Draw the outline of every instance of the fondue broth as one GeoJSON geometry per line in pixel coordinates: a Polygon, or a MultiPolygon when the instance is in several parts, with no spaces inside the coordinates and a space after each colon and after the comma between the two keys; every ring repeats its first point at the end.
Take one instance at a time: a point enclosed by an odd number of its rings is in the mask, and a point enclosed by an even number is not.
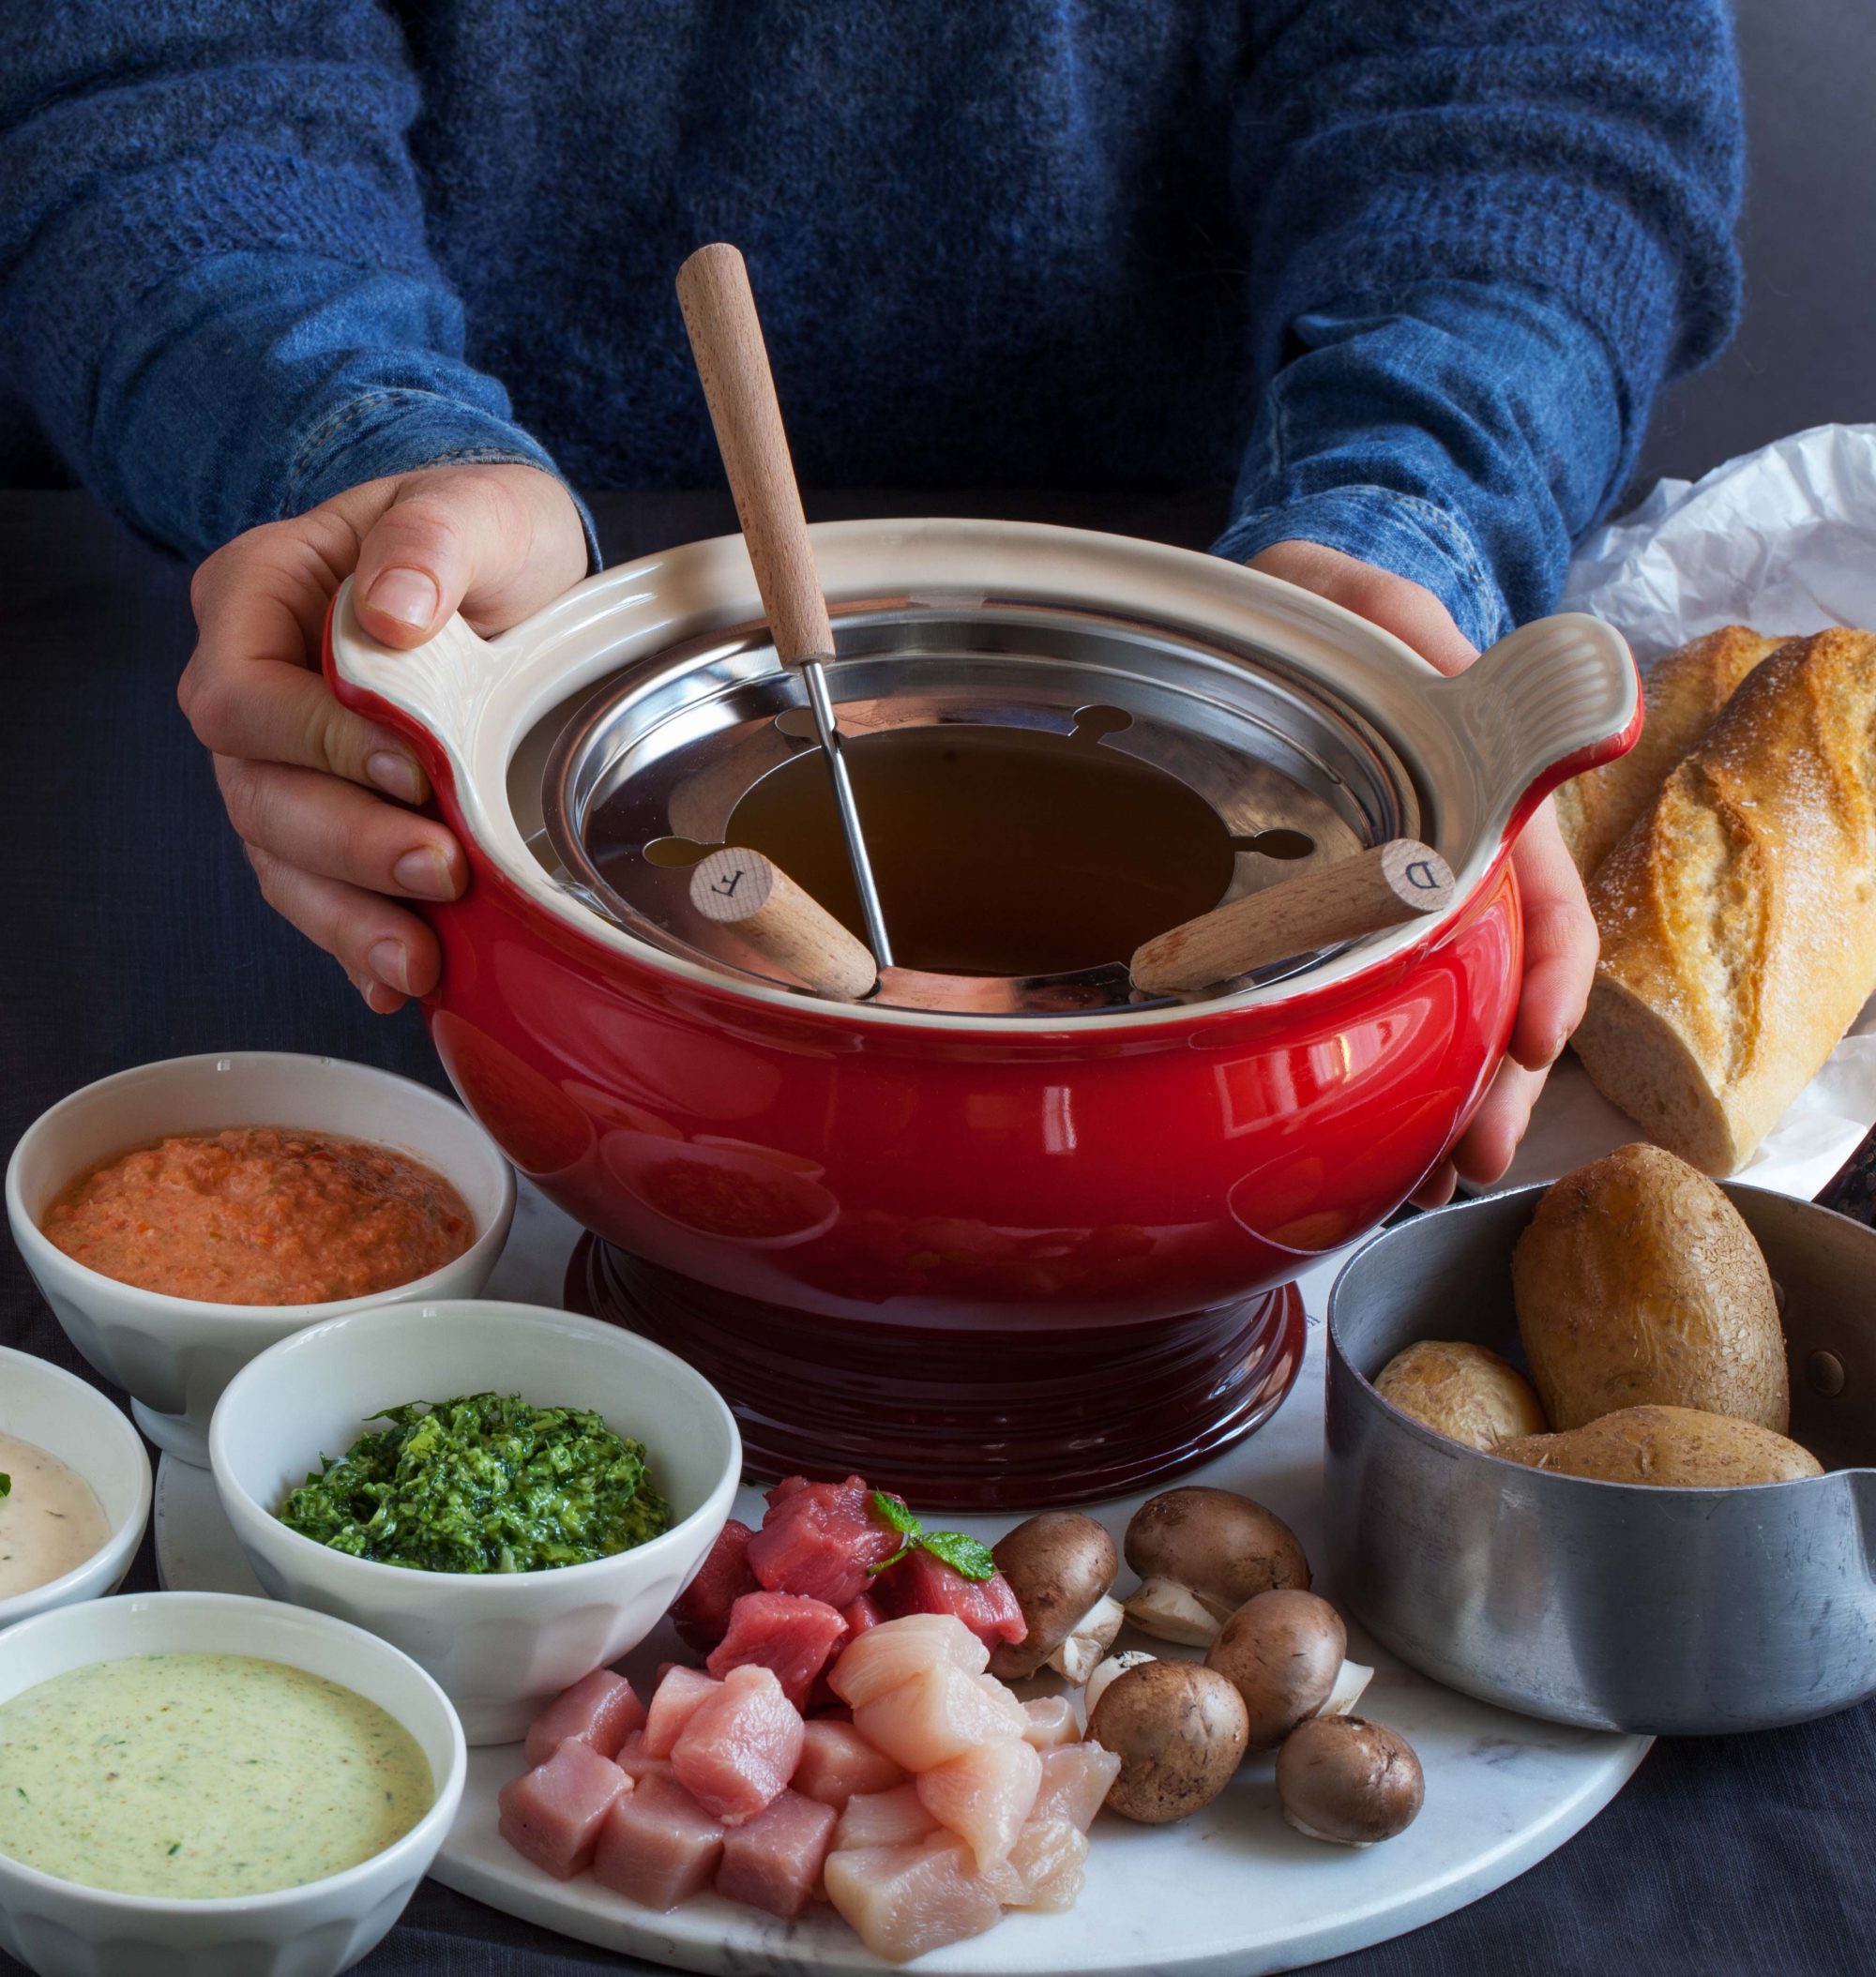
{"type": "MultiPolygon", "coordinates": [[[[1218,904],[1233,875],[1233,849],[1223,821],[1200,795],[1170,774],[1088,739],[984,725],[954,724],[867,732],[842,742],[897,963],[935,973],[1017,976],[1066,973],[1127,959],[1140,943],[1218,904]]],[[[804,751],[757,781],[737,802],[724,841],[763,852],[864,939],[864,925],[825,762],[817,751],[804,751]]],[[[592,819],[588,847],[603,869],[609,850],[604,805],[592,819]]]]}
{"type": "Polygon", "coordinates": [[[0,1498],[0,1600],[6,1600],[61,1577],[95,1555],[110,1537],[110,1522],[95,1492],[83,1476],[47,1451],[10,1435],[0,1432],[0,1477],[8,1479],[0,1498]]]}
{"type": "Polygon", "coordinates": [[[140,1656],[81,1667],[0,1703],[0,1853],[61,1879],[129,1894],[187,1899],[250,1895],[323,1879],[379,1854],[416,1825],[434,1801],[434,1783],[417,1743],[388,1713],[348,1689],[285,1664],[237,1655],[188,1653],[140,1656]]]}

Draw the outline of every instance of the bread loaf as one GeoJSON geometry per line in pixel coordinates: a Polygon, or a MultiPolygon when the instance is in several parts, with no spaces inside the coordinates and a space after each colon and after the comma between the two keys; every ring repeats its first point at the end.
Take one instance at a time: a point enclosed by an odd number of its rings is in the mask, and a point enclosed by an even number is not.
{"type": "Polygon", "coordinates": [[[1648,672],[1643,687],[1645,717],[1641,737],[1626,754],[1566,784],[1556,794],[1557,818],[1567,848],[1586,882],[1643,810],[1747,675],[1785,641],[1733,625],[1695,640],[1665,657],[1648,672]]]}
{"type": "Polygon", "coordinates": [[[1589,891],[1601,939],[1601,959],[1576,1048],[1596,1085],[1655,1140],[1712,1175],[1734,1172],[1826,1058],[1876,985],[1876,634],[1835,629],[1789,644],[1757,667],[1596,874],[1589,891]]]}

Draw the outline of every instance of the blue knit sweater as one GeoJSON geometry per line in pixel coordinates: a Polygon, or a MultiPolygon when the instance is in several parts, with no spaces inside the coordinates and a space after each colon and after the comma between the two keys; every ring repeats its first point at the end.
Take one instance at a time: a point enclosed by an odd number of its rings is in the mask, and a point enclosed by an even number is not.
{"type": "Polygon", "coordinates": [[[808,483],[1119,488],[1238,484],[1221,547],[1237,556],[1298,533],[1370,554],[1433,583],[1480,639],[1550,601],[1569,543],[1620,486],[1660,382],[1717,350],[1735,312],[1739,111],[1725,0],[139,0],[8,9],[0,29],[0,375],[69,466],[136,526],[189,553],[371,475],[448,458],[539,460],[584,487],[712,485],[719,475],[671,284],[679,260],[704,239],[733,238],[749,254],[802,475],[808,483]]]}

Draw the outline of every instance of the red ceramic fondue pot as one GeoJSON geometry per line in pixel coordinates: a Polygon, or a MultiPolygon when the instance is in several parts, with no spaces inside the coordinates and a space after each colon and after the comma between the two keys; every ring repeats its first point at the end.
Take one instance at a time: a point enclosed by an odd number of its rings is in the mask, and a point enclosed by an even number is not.
{"type": "Polygon", "coordinates": [[[1301,1362],[1297,1270],[1374,1228],[1438,1165],[1483,1096],[1509,1037],[1522,959],[1510,843],[1552,787],[1629,747],[1642,721],[1634,664],[1618,634],[1583,616],[1540,620],[1447,681],[1391,636],[1307,592],[1211,557],[1146,542],[1038,525],[935,520],[831,524],[812,531],[840,654],[829,675],[856,764],[876,732],[933,724],[961,737],[1001,726],[1122,757],[1185,784],[1216,818],[1229,897],[1294,870],[1269,846],[1324,862],[1393,836],[1432,843],[1458,880],[1450,909],[1188,1001],[1076,1000],[1034,981],[984,982],[956,1009],[828,1003],[725,946],[682,907],[684,874],[658,863],[658,838],[720,838],[737,801],[800,749],[797,680],[777,664],[740,537],[694,544],[589,579],[523,625],[485,642],[458,619],[419,650],[396,653],[361,634],[342,587],[328,624],[326,670],[341,700],[411,737],[471,866],[465,897],[427,911],[444,948],[442,985],[426,1005],[434,1044],[466,1105],[525,1173],[590,1231],[569,1272],[569,1301],[652,1334],[698,1364],[733,1402],[757,1470],[867,1471],[932,1505],[1037,1504],[1110,1494],[1208,1456],[1269,1415],[1301,1362]],[[599,817],[624,822],[623,851],[607,863],[583,837],[599,817]]]}

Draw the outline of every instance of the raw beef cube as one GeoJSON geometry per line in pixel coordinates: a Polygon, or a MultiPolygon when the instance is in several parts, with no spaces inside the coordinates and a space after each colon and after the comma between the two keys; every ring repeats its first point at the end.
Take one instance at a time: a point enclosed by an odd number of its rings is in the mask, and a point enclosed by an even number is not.
{"type": "Polygon", "coordinates": [[[670,1776],[650,1776],[616,1803],[599,1836],[592,1871],[600,1883],[648,1908],[665,1911],[704,1892],[713,1880],[723,1851],[725,1829],[670,1776]]]}
{"type": "Polygon", "coordinates": [[[600,1828],[616,1803],[633,1788],[620,1768],[578,1739],[565,1740],[549,1759],[504,1786],[498,1794],[500,1834],[509,1845],[547,1873],[568,1880],[590,1864],[600,1828]]]}
{"type": "Polygon", "coordinates": [[[1085,1834],[1090,1828],[1121,1768],[1120,1758],[1096,1743],[1086,1742],[1049,1750],[1041,1755],[1042,1781],[1030,1817],[1034,1819],[1064,1819],[1085,1834]]]}
{"type": "Polygon", "coordinates": [[[848,1626],[850,1638],[855,1638],[884,1622],[889,1617],[869,1591],[860,1594],[841,1609],[842,1617],[848,1626]]]}
{"type": "Polygon", "coordinates": [[[989,1930],[1001,1918],[1002,1909],[992,1884],[972,1870],[968,1849],[955,1837],[942,1834],[914,1845],[859,1849],[830,1853],[824,1872],[829,1900],[873,1954],[892,1962],[907,1962],[932,1950],[989,1930]]]}
{"type": "Polygon", "coordinates": [[[759,1589],[746,1554],[753,1532],[748,1525],[731,1518],[719,1532],[698,1572],[670,1611],[679,1637],[693,1649],[705,1653],[716,1646],[727,1630],[732,1607],[740,1595],[759,1589]]]}
{"type": "Polygon", "coordinates": [[[1021,1705],[1027,1724],[1023,1733],[1025,1741],[1040,1752],[1081,1741],[1082,1730],[1072,1702],[1065,1695],[1026,1699],[1021,1705]]]}
{"type": "Polygon", "coordinates": [[[809,1487],[809,1480],[803,1475],[797,1474],[781,1479],[765,1493],[764,1502],[772,1509],[789,1497],[809,1487]]]}
{"type": "Polygon", "coordinates": [[[748,1547],[748,1562],[763,1588],[820,1599],[840,1609],[870,1589],[870,1569],[892,1557],[903,1541],[873,1507],[871,1490],[860,1477],[851,1477],[843,1484],[806,1484],[783,1496],[780,1486],[770,1495],[771,1507],[748,1547]]]}
{"type": "Polygon", "coordinates": [[[830,1684],[842,1700],[856,1708],[933,1667],[946,1663],[974,1676],[986,1669],[990,1652],[955,1619],[947,1616],[919,1615],[887,1622],[864,1633],[843,1650],[830,1673],[830,1684]]]}
{"type": "Polygon", "coordinates": [[[854,1795],[843,1807],[833,1843],[837,1850],[910,1844],[924,1839],[940,1826],[918,1795],[915,1785],[910,1782],[878,1793],[854,1795]]]}
{"type": "Polygon", "coordinates": [[[613,1758],[626,1737],[643,1727],[646,1712],[628,1683],[610,1668],[597,1669],[562,1694],[538,1715],[527,1732],[523,1754],[530,1766],[544,1763],[563,1741],[572,1737],[587,1743],[601,1757],[613,1758]]]}
{"type": "Polygon", "coordinates": [[[950,1664],[929,1668],[855,1710],[854,1725],[867,1741],[915,1774],[988,1743],[999,1740],[1021,1742],[1023,1721],[1020,1706],[1006,1689],[999,1704],[977,1678],[950,1664]]]}
{"type": "Polygon", "coordinates": [[[970,1845],[977,1870],[982,1873],[1005,1862],[1032,1812],[1042,1780],[1041,1758],[1025,1741],[1007,1739],[984,1744],[922,1773],[915,1781],[918,1797],[934,1818],[970,1845]]]}
{"type": "Polygon", "coordinates": [[[721,1686],[717,1680],[703,1671],[674,1664],[662,1672],[651,1698],[643,1728],[643,1754],[654,1758],[669,1758],[677,1738],[692,1713],[721,1686]]]}
{"type": "Polygon", "coordinates": [[[613,1759],[625,1773],[637,1783],[652,1775],[670,1775],[672,1769],[669,1758],[652,1758],[644,1749],[643,1731],[634,1731],[621,1745],[613,1759]]]}
{"type": "Polygon", "coordinates": [[[732,1826],[757,1814],[785,1788],[801,1757],[805,1725],[770,1669],[745,1666],[729,1672],[714,1695],[705,1699],[684,1726],[671,1753],[674,1776],[708,1812],[732,1826]]]}
{"type": "Polygon", "coordinates": [[[1071,1908],[1084,1882],[1084,1864],[1090,1849],[1089,1838],[1067,1819],[1028,1820],[1000,1870],[992,1876],[1004,1906],[1058,1911],[1071,1908]]]}
{"type": "Polygon", "coordinates": [[[794,1791],[840,1809],[856,1793],[880,1793],[906,1781],[904,1769],[868,1743],[851,1724],[822,1718],[806,1723],[802,1757],[790,1782],[794,1791]]]}
{"type": "Polygon", "coordinates": [[[839,1815],[832,1807],[809,1799],[792,1790],[784,1790],[755,1817],[728,1833],[715,1883],[719,1895],[789,1919],[798,1915],[809,1901],[818,1884],[839,1815]]]}
{"type": "Polygon", "coordinates": [[[795,1594],[759,1591],[739,1596],[731,1611],[727,1632],[705,1664],[713,1676],[723,1677],[734,1668],[749,1665],[766,1667],[776,1674],[786,1696],[797,1709],[805,1708],[819,1674],[848,1631],[840,1610],[818,1600],[795,1594]]]}
{"type": "Polygon", "coordinates": [[[893,1615],[950,1614],[958,1619],[989,1648],[1021,1642],[1027,1631],[1021,1609],[1007,1583],[999,1573],[983,1581],[969,1579],[930,1551],[918,1547],[874,1581],[881,1604],[893,1615]]]}

